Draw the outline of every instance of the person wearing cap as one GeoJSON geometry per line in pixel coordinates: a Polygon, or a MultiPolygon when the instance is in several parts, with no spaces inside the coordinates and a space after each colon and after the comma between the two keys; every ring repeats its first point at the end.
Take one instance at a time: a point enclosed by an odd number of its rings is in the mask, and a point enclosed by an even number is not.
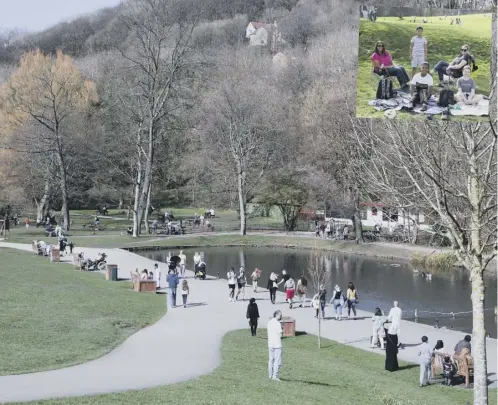
{"type": "Polygon", "coordinates": [[[251,331],[251,336],[256,336],[257,326],[258,326],[259,312],[258,306],[256,302],[255,298],[251,298],[248,305],[246,313],[246,318],[248,319],[251,331]]]}

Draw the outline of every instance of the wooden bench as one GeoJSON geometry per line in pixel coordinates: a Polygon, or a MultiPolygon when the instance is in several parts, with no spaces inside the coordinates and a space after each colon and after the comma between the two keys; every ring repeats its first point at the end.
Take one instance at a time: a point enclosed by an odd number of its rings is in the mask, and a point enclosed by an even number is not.
{"type": "Polygon", "coordinates": [[[140,276],[135,272],[131,271],[130,273],[133,286],[133,290],[137,292],[156,292],[156,287],[157,285],[155,280],[140,280],[140,276]]]}
{"type": "Polygon", "coordinates": [[[435,353],[435,355],[432,359],[431,365],[432,375],[433,377],[437,374],[442,374],[443,370],[443,365],[444,357],[449,356],[455,365],[457,370],[455,375],[464,377],[466,387],[470,386],[470,376],[474,376],[474,371],[473,358],[469,361],[464,357],[453,355],[441,353],[435,353]]]}

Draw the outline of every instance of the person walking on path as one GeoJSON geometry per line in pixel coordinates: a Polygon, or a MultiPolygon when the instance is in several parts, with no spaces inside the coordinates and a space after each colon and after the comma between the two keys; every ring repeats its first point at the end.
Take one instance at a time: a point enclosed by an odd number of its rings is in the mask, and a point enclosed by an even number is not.
{"type": "Polygon", "coordinates": [[[398,306],[398,301],[394,301],[393,303],[393,307],[390,311],[387,320],[392,323],[391,324],[389,328],[389,333],[391,334],[395,334],[397,337],[397,341],[399,341],[400,327],[402,315],[402,311],[398,306]]]}
{"type": "Polygon", "coordinates": [[[278,275],[274,272],[272,272],[269,277],[269,279],[267,287],[270,293],[270,299],[273,305],[274,303],[275,305],[276,293],[278,286],[278,275]]]}
{"type": "Polygon", "coordinates": [[[175,308],[176,306],[176,297],[177,287],[179,283],[179,279],[178,276],[175,271],[171,270],[170,269],[167,279],[169,294],[168,293],[170,303],[170,307],[175,308]]]}
{"type": "Polygon", "coordinates": [[[279,370],[282,365],[282,345],[281,341],[282,333],[282,324],[281,326],[282,312],[279,310],[275,311],[271,320],[267,323],[268,345],[269,351],[268,372],[269,378],[274,381],[280,381],[279,376],[279,370]]]}
{"type": "Polygon", "coordinates": [[[336,321],[337,320],[341,320],[342,315],[342,311],[344,304],[344,299],[343,294],[341,288],[337,285],[335,285],[334,290],[332,294],[331,302],[329,303],[333,304],[335,316],[336,321]]]}
{"type": "Polygon", "coordinates": [[[428,337],[423,335],[422,339],[422,343],[419,347],[418,356],[419,354],[420,374],[420,387],[424,387],[424,380],[426,381],[426,385],[430,385],[431,369],[431,362],[433,350],[428,343],[428,337]]]}
{"type": "Polygon", "coordinates": [[[193,257],[194,267],[200,263],[202,259],[200,254],[197,252],[196,251],[193,257]]]}
{"type": "Polygon", "coordinates": [[[239,298],[239,296],[242,292],[242,301],[246,300],[245,299],[245,289],[247,282],[246,276],[244,271],[244,267],[241,266],[239,270],[239,274],[237,276],[237,291],[236,300],[240,299],[239,298]]]}
{"type": "Polygon", "coordinates": [[[160,286],[161,272],[159,267],[157,263],[154,264],[154,269],[153,271],[155,275],[156,281],[156,288],[158,289],[162,288],[160,286]]]}
{"type": "Polygon", "coordinates": [[[385,335],[384,330],[384,326],[385,318],[383,315],[381,310],[377,307],[373,316],[372,317],[373,326],[372,333],[372,337],[371,348],[376,348],[379,342],[382,350],[385,350],[384,343],[384,337],[385,335]]]}
{"type": "Polygon", "coordinates": [[[181,249],[179,254],[180,262],[180,269],[181,277],[184,277],[185,275],[186,262],[187,258],[185,254],[184,254],[182,250],[181,249]]]}
{"type": "Polygon", "coordinates": [[[256,268],[251,275],[253,291],[255,293],[257,293],[258,284],[261,274],[261,270],[258,268],[256,268]]]}
{"type": "Polygon", "coordinates": [[[295,292],[295,284],[294,280],[290,275],[288,279],[285,283],[284,287],[286,294],[286,302],[288,302],[289,306],[291,310],[293,305],[293,300],[295,292]]]}
{"type": "Polygon", "coordinates": [[[246,318],[248,319],[251,331],[251,336],[256,336],[257,327],[258,325],[259,311],[255,298],[251,298],[247,308],[246,314],[246,318]]]}
{"type": "Polygon", "coordinates": [[[183,303],[183,307],[186,308],[187,304],[187,300],[189,293],[189,288],[188,283],[186,279],[183,279],[182,283],[181,292],[183,303]]]}
{"type": "Polygon", "coordinates": [[[233,267],[228,271],[227,276],[227,278],[229,290],[229,302],[233,302],[235,301],[234,296],[235,294],[236,278],[235,272],[233,267]]]}
{"type": "Polygon", "coordinates": [[[307,280],[303,274],[298,280],[296,287],[296,293],[298,297],[299,301],[299,307],[301,307],[302,308],[305,304],[306,297],[307,291],[307,280]]]}
{"type": "Polygon", "coordinates": [[[351,309],[353,312],[355,320],[356,318],[356,311],[355,307],[357,302],[358,297],[357,292],[353,283],[349,282],[347,291],[346,296],[347,300],[348,312],[348,318],[350,318],[351,314],[351,309]]]}

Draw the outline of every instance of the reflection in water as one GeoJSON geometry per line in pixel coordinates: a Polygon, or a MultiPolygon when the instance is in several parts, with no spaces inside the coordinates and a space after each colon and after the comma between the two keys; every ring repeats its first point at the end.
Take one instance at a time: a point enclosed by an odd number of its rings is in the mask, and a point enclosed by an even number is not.
{"type": "MultiPolygon", "coordinates": [[[[390,309],[393,300],[398,300],[404,312],[404,317],[408,319],[414,316],[414,310],[418,309],[419,321],[433,326],[438,318],[441,326],[471,333],[472,325],[471,313],[453,318],[449,315],[438,314],[429,312],[453,313],[471,311],[471,286],[468,275],[462,270],[456,269],[449,274],[434,275],[430,283],[408,265],[399,265],[392,261],[366,257],[324,253],[323,264],[327,270],[331,272],[331,284],[328,291],[336,284],[346,289],[348,281],[354,282],[361,300],[357,308],[372,312],[378,306],[386,311],[390,309]]],[[[205,248],[203,253],[209,275],[224,277],[231,266],[238,268],[243,264],[247,278],[257,266],[262,270],[260,286],[265,286],[269,275],[272,271],[279,273],[284,269],[295,278],[306,272],[310,252],[305,250],[274,249],[266,248],[205,248]]],[[[497,301],[497,279],[486,278],[485,308],[492,308],[485,313],[486,328],[493,338],[497,333],[495,314],[493,309],[497,301]]],[[[138,253],[155,260],[165,262],[168,250],[162,251],[147,251],[138,253]]],[[[195,250],[184,249],[187,259],[187,268],[192,269],[195,250]]],[[[311,296],[314,291],[308,291],[311,296]]]]}

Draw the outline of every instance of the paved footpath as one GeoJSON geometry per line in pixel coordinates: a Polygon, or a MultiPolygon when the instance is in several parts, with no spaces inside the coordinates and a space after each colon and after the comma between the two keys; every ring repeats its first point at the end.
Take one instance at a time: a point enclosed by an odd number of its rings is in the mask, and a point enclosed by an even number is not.
{"type": "MultiPolygon", "coordinates": [[[[121,345],[105,356],[83,364],[62,369],[35,373],[0,377],[0,403],[46,399],[56,397],[70,397],[142,389],[184,381],[212,372],[220,363],[220,347],[223,336],[231,331],[248,327],[245,317],[247,302],[228,302],[228,290],[226,280],[191,280],[189,282],[191,292],[189,299],[191,306],[170,309],[158,322],[132,335],[121,345]],[[198,337],[202,335],[203,345],[198,344],[198,337]]],[[[322,323],[322,336],[352,346],[384,355],[382,351],[369,349],[369,337],[371,333],[371,313],[358,311],[358,319],[338,321],[327,319],[322,323]]],[[[402,321],[400,340],[409,346],[399,352],[399,359],[417,363],[417,346],[422,335],[428,335],[431,345],[441,338],[450,350],[465,334],[406,321],[402,321]]],[[[251,288],[246,288],[246,297],[256,296],[261,315],[260,324],[263,328],[275,309],[281,309],[285,316],[291,315],[295,318],[297,330],[317,335],[318,326],[312,308],[289,309],[285,303],[283,293],[278,293],[276,306],[271,304],[266,290],[253,294],[251,288]]],[[[88,258],[103,250],[108,254],[109,262],[119,265],[118,278],[129,279],[132,268],[152,268],[154,261],[120,249],[80,248],[75,251],[83,251],[88,258]]],[[[489,378],[492,382],[491,386],[496,387],[497,357],[497,339],[488,339],[487,348],[489,378]]],[[[9,247],[30,251],[32,246],[0,242],[0,247],[9,247]]],[[[166,268],[163,264],[161,285],[165,285],[166,268]]],[[[62,257],[63,262],[71,263],[72,257],[62,257]]],[[[331,308],[327,307],[326,317],[332,316],[331,308]]],[[[192,272],[187,271],[187,277],[192,277],[192,272]]]]}

